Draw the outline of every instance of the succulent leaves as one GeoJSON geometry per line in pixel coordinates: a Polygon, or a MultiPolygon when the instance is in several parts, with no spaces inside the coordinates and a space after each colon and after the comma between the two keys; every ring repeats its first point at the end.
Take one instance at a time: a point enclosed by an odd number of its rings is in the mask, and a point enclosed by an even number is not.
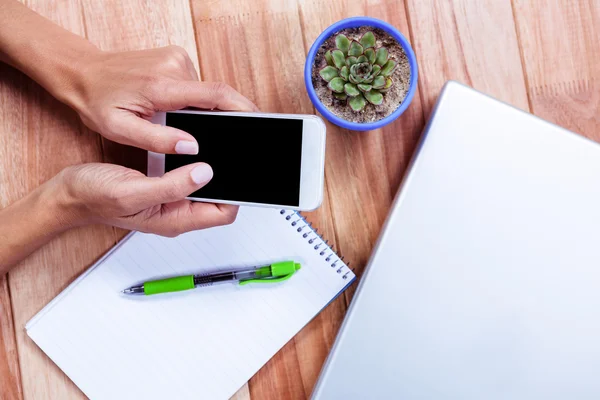
{"type": "Polygon", "coordinates": [[[385,65],[388,60],[389,55],[388,52],[387,48],[384,47],[380,47],[380,48],[376,50],[376,59],[375,63],[381,66],[385,65]]]}
{"type": "Polygon", "coordinates": [[[348,96],[352,97],[357,96],[361,93],[360,92],[356,84],[350,83],[346,83],[344,87],[345,92],[348,96]]]}
{"type": "Polygon", "coordinates": [[[356,41],[352,41],[349,48],[348,53],[349,56],[354,56],[358,57],[358,56],[362,55],[364,50],[362,45],[356,41]]]}
{"type": "Polygon", "coordinates": [[[393,73],[397,65],[397,63],[396,62],[392,60],[388,60],[386,64],[382,67],[381,71],[381,75],[388,77],[389,76],[393,73]]]}
{"type": "Polygon", "coordinates": [[[338,35],[337,35],[335,40],[337,49],[341,50],[346,57],[348,55],[348,51],[350,47],[350,41],[345,35],[341,34],[340,34],[338,35]]]}
{"type": "Polygon", "coordinates": [[[349,56],[346,60],[346,64],[349,68],[352,65],[357,63],[358,62],[358,58],[353,56],[349,56]]]}
{"type": "Polygon", "coordinates": [[[374,49],[372,48],[367,48],[364,53],[365,56],[370,64],[374,64],[376,59],[376,53],[374,49]]]}
{"type": "Polygon", "coordinates": [[[366,49],[369,48],[374,47],[376,43],[376,39],[373,33],[369,31],[364,34],[360,40],[360,44],[366,49]]]}
{"type": "Polygon", "coordinates": [[[319,73],[323,80],[327,81],[325,82],[330,82],[334,77],[338,77],[339,73],[338,69],[333,66],[328,65],[322,69],[321,69],[319,73]]]}
{"type": "Polygon", "coordinates": [[[345,56],[341,50],[337,49],[331,53],[332,55],[334,66],[339,69],[341,69],[345,64],[345,56]]]}
{"type": "Polygon", "coordinates": [[[383,93],[388,91],[391,87],[393,83],[392,79],[391,78],[387,78],[386,81],[386,83],[384,87],[384,88],[378,90],[383,93]]]}
{"type": "Polygon", "coordinates": [[[381,105],[383,102],[383,96],[380,91],[374,90],[369,90],[371,91],[364,92],[364,96],[368,102],[374,105],[381,105]]]}
{"type": "Polygon", "coordinates": [[[343,93],[344,91],[344,86],[345,84],[344,80],[340,77],[335,77],[329,82],[328,87],[331,91],[338,93],[343,93]]]}
{"type": "Polygon", "coordinates": [[[379,105],[383,103],[384,98],[382,94],[391,88],[394,81],[390,78],[397,66],[397,62],[389,58],[389,52],[387,48],[383,47],[376,48],[376,38],[373,32],[368,31],[358,41],[352,40],[342,34],[337,35],[335,39],[336,49],[328,50],[325,54],[326,66],[319,71],[321,78],[328,83],[328,88],[332,91],[335,98],[341,100],[347,100],[351,109],[357,112],[363,110],[368,102],[374,105],[379,105]]]}
{"type": "Polygon", "coordinates": [[[348,102],[353,111],[361,111],[365,107],[367,103],[365,99],[362,95],[358,95],[350,98],[348,102]]]}
{"type": "Polygon", "coordinates": [[[347,81],[349,77],[349,69],[347,66],[343,66],[340,70],[339,72],[339,76],[343,78],[345,82],[346,81],[347,81]]]}
{"type": "Polygon", "coordinates": [[[386,82],[386,78],[384,76],[380,75],[378,77],[377,75],[373,81],[372,85],[374,89],[381,89],[384,87],[385,87],[386,82]]]}
{"type": "Polygon", "coordinates": [[[325,58],[327,63],[329,66],[333,66],[334,65],[332,57],[331,52],[329,49],[325,54],[325,58]]]}

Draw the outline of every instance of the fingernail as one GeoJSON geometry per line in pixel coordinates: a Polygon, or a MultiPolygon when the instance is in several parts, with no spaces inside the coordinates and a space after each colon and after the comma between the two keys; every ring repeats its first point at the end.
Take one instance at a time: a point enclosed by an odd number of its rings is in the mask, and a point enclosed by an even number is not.
{"type": "Polygon", "coordinates": [[[177,154],[183,154],[194,155],[198,154],[199,148],[198,149],[198,144],[196,142],[190,141],[181,140],[176,143],[175,150],[177,154]]]}
{"type": "Polygon", "coordinates": [[[211,167],[207,164],[201,164],[194,168],[191,172],[191,177],[194,182],[199,185],[210,181],[213,176],[213,171],[211,167]]]}

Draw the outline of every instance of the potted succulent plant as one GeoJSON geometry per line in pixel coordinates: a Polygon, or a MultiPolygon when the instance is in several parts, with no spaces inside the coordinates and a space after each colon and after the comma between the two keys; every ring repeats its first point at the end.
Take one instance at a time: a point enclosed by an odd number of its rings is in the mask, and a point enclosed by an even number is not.
{"type": "Polygon", "coordinates": [[[305,83],[310,99],[318,111],[331,122],[346,129],[361,131],[376,129],[388,124],[400,116],[410,104],[416,90],[418,75],[415,55],[408,42],[400,32],[385,22],[371,17],[356,17],[340,21],[327,28],[317,39],[309,51],[304,72],[305,83]]]}

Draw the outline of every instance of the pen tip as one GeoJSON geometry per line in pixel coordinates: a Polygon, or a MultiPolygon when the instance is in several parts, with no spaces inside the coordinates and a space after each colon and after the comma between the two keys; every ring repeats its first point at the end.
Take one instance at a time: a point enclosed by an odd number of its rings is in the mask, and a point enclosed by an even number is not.
{"type": "Polygon", "coordinates": [[[135,286],[127,288],[123,290],[122,291],[123,294],[129,295],[133,295],[144,294],[144,286],[142,285],[138,286],[135,286]]]}

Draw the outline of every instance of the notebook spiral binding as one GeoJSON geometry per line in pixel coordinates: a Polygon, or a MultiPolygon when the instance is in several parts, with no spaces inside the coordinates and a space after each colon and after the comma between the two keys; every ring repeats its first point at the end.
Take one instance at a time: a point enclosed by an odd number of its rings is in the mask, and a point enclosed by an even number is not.
{"type": "Polygon", "coordinates": [[[342,277],[345,281],[352,270],[348,267],[349,263],[344,265],[343,256],[338,258],[334,249],[329,244],[328,240],[326,240],[318,233],[318,229],[312,227],[312,224],[307,221],[301,214],[296,211],[291,211],[283,209],[280,210],[280,214],[285,217],[285,220],[290,222],[291,226],[296,228],[297,233],[302,235],[302,238],[307,239],[308,244],[313,245],[313,249],[319,252],[320,256],[325,257],[325,261],[330,263],[331,268],[337,268],[336,271],[339,275],[343,273],[342,277]],[[338,263],[342,263],[343,264],[338,267],[338,263]],[[310,228],[307,232],[306,228],[310,228]]]}

